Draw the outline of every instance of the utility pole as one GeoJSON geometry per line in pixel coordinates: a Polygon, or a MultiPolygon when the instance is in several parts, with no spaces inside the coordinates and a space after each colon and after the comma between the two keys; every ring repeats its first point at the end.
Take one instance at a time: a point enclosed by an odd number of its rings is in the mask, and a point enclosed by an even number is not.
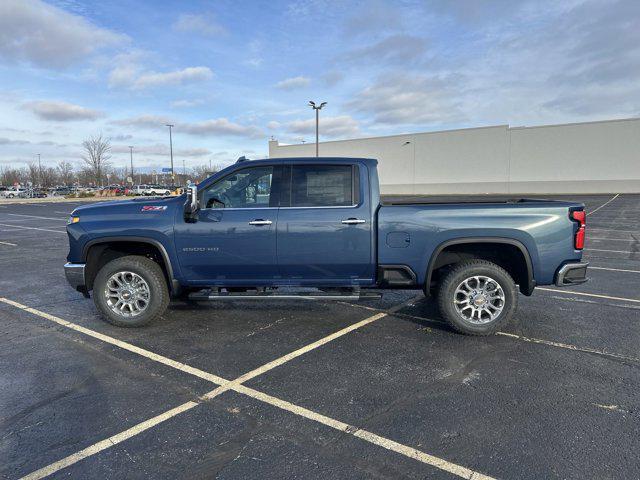
{"type": "Polygon", "coordinates": [[[172,142],[172,128],[175,125],[171,124],[166,124],[167,127],[169,127],[170,141],[170,152],[171,164],[171,168],[172,186],[176,185],[175,184],[174,167],[173,159],[172,142]]]}
{"type": "Polygon", "coordinates": [[[37,154],[38,160],[38,187],[41,187],[42,182],[42,178],[41,159],[41,154],[39,153],[37,154]]]}
{"type": "Polygon", "coordinates": [[[209,171],[211,174],[212,168],[212,161],[210,157],[209,162],[209,171]]]}
{"type": "Polygon", "coordinates": [[[315,110],[316,122],[316,157],[320,156],[319,155],[319,111],[328,103],[326,102],[322,102],[318,107],[314,101],[309,101],[309,106],[310,106],[315,110]]]}
{"type": "Polygon", "coordinates": [[[132,152],[134,147],[132,146],[127,147],[130,149],[130,159],[131,177],[131,183],[133,184],[134,173],[133,166],[132,152]]]}

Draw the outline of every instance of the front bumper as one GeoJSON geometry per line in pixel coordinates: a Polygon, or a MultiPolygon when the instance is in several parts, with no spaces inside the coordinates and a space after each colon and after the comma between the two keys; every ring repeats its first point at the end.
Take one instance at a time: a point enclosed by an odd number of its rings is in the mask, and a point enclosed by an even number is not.
{"type": "Polygon", "coordinates": [[[66,263],[64,266],[65,275],[68,282],[74,289],[86,295],[87,294],[85,280],[85,264],[66,263]]]}
{"type": "Polygon", "coordinates": [[[555,285],[558,286],[564,286],[575,285],[584,283],[589,280],[586,275],[587,272],[588,262],[576,262],[574,263],[568,263],[563,266],[557,271],[555,285]]]}

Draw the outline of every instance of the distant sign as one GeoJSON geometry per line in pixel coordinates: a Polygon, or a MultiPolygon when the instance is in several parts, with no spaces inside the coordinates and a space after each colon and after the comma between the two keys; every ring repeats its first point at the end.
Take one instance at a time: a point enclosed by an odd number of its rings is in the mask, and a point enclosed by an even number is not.
{"type": "Polygon", "coordinates": [[[133,181],[132,177],[130,176],[128,176],[126,180],[128,184],[129,183],[132,183],[133,181]]]}
{"type": "Polygon", "coordinates": [[[171,173],[172,171],[172,169],[170,168],[162,168],[162,173],[171,173]]]}

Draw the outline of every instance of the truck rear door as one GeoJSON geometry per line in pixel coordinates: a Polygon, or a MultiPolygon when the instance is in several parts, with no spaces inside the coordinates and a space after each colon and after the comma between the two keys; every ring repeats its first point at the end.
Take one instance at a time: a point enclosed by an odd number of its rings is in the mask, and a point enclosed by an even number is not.
{"type": "Polygon", "coordinates": [[[327,164],[320,163],[297,163],[284,166],[283,177],[288,179],[288,193],[281,198],[277,229],[277,254],[279,269],[282,277],[292,284],[333,285],[367,284],[373,281],[371,206],[363,186],[366,182],[361,166],[341,163],[327,164]]]}

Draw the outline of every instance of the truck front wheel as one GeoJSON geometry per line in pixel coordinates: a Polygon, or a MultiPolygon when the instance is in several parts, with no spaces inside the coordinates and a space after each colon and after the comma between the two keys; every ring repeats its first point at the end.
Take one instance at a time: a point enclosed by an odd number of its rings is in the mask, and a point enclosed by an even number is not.
{"type": "Polygon", "coordinates": [[[486,260],[470,260],[455,265],[446,275],[441,282],[438,293],[438,302],[441,314],[455,330],[461,333],[471,335],[489,335],[495,333],[511,319],[517,307],[517,288],[509,273],[497,265],[486,260]]]}
{"type": "Polygon", "coordinates": [[[122,327],[139,327],[147,324],[163,314],[169,304],[169,293],[162,269],[157,263],[148,258],[140,256],[125,256],[113,260],[103,266],[99,271],[94,281],[93,290],[94,303],[105,319],[111,324],[122,327]]]}

